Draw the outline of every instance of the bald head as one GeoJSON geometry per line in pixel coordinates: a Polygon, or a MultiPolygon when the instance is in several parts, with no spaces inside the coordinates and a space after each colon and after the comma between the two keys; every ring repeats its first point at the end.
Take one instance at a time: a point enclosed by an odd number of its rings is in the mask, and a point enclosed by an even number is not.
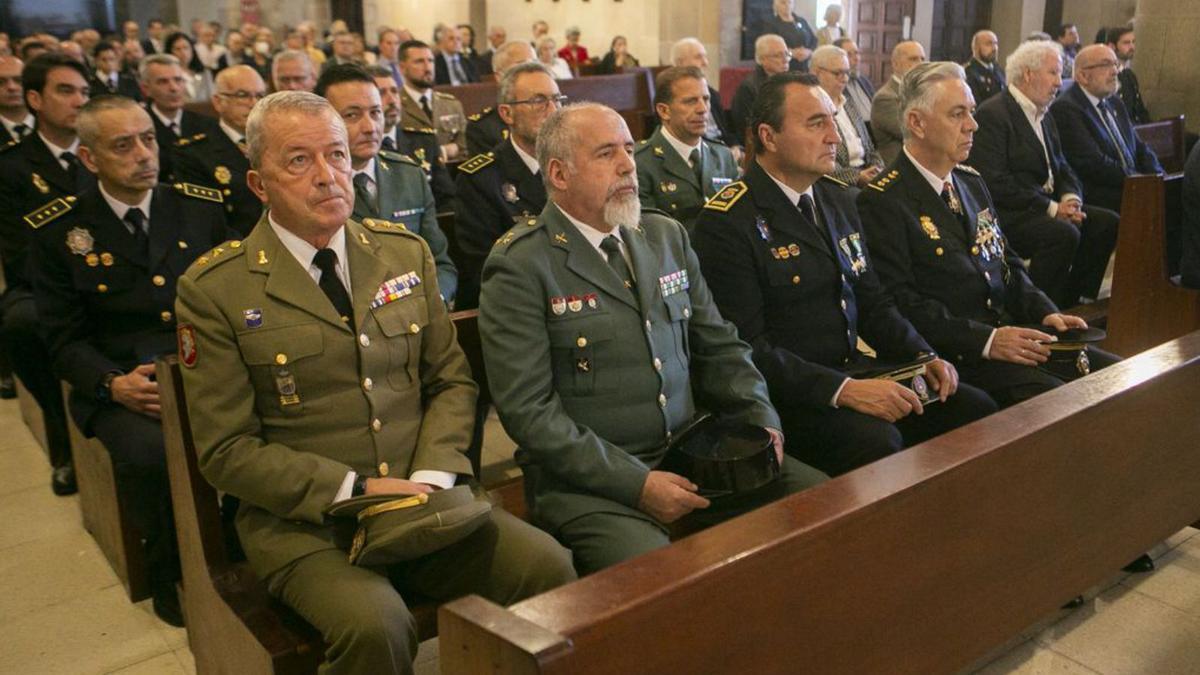
{"type": "Polygon", "coordinates": [[[1102,44],[1093,44],[1082,48],[1076,55],[1074,69],[1074,77],[1083,89],[1093,96],[1103,99],[1116,93],[1117,87],[1118,60],[1116,54],[1109,46],[1102,44]]]}
{"type": "Polygon", "coordinates": [[[223,122],[238,131],[244,133],[250,111],[256,102],[266,95],[266,85],[259,73],[253,68],[246,65],[236,65],[220,71],[215,80],[216,90],[212,98],[214,108],[223,122]]]}
{"type": "Polygon", "coordinates": [[[537,60],[532,45],[525,41],[512,41],[504,44],[497,48],[492,58],[493,72],[500,76],[511,67],[524,63],[537,60]]]}
{"type": "Polygon", "coordinates": [[[671,49],[671,59],[674,66],[679,67],[695,67],[703,69],[707,68],[709,64],[706,48],[699,40],[693,37],[688,37],[675,42],[671,49]]]}
{"type": "Polygon", "coordinates": [[[973,57],[982,63],[989,64],[994,63],[997,57],[999,44],[998,39],[995,33],[989,30],[982,30],[975,33],[972,40],[972,53],[973,57]]]}
{"type": "Polygon", "coordinates": [[[924,48],[918,41],[904,41],[897,44],[892,51],[891,62],[894,76],[902,78],[907,72],[917,65],[926,61],[926,56],[924,48]]]}

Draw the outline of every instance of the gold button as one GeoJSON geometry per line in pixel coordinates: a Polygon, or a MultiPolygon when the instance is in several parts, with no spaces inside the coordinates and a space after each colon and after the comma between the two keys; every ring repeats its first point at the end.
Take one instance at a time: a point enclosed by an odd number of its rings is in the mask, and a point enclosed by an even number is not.
{"type": "Polygon", "coordinates": [[[691,314],[690,308],[685,307],[683,311],[683,316],[686,318],[690,318],[690,314],[691,314]]]}
{"type": "Polygon", "coordinates": [[[577,347],[581,348],[585,348],[589,342],[585,337],[581,336],[576,340],[577,347]]]}
{"type": "Polygon", "coordinates": [[[165,278],[161,275],[154,275],[152,278],[152,283],[156,286],[160,287],[164,286],[166,282],[165,278]]]}
{"type": "Polygon", "coordinates": [[[225,189],[221,192],[226,196],[230,196],[232,194],[230,189],[225,189]]]}
{"type": "Polygon", "coordinates": [[[365,225],[370,227],[375,225],[375,221],[374,220],[370,218],[366,218],[361,222],[365,225]]]}
{"type": "Polygon", "coordinates": [[[101,293],[106,293],[108,290],[108,286],[102,283],[97,286],[97,291],[101,293]]]}
{"type": "Polygon", "coordinates": [[[663,394],[658,395],[658,403],[661,408],[665,408],[667,404],[667,397],[663,394]]]}
{"type": "Polygon", "coordinates": [[[371,425],[372,430],[376,432],[380,431],[382,427],[382,422],[377,418],[372,420],[371,425]]]}
{"type": "Polygon", "coordinates": [[[662,360],[656,357],[653,360],[653,365],[656,371],[661,371],[663,366],[662,360]]]}
{"type": "Polygon", "coordinates": [[[171,321],[172,317],[172,313],[168,311],[164,311],[160,313],[160,317],[163,322],[167,322],[171,321]]]}
{"type": "Polygon", "coordinates": [[[944,249],[941,247],[937,247],[935,250],[935,254],[938,256],[942,256],[944,253],[944,249]]]}
{"type": "Polygon", "coordinates": [[[799,276],[797,275],[796,275],[792,277],[792,282],[795,286],[795,284],[799,284],[801,280],[799,276]]]}
{"type": "Polygon", "coordinates": [[[978,246],[972,246],[971,251],[973,255],[978,255],[980,250],[978,246]]]}
{"type": "Polygon", "coordinates": [[[378,468],[379,474],[381,476],[387,476],[389,472],[389,466],[387,462],[381,462],[378,468]]]}
{"type": "Polygon", "coordinates": [[[363,389],[368,392],[373,389],[373,381],[370,377],[363,379],[362,385],[363,389]]]}
{"type": "Polygon", "coordinates": [[[416,334],[420,332],[420,327],[417,323],[413,323],[409,325],[409,329],[412,334],[416,334]]]}
{"type": "Polygon", "coordinates": [[[371,342],[369,337],[365,334],[360,334],[359,339],[360,345],[364,347],[368,347],[371,342]]]}
{"type": "Polygon", "coordinates": [[[236,249],[240,247],[241,245],[241,241],[239,240],[234,240],[229,243],[230,248],[236,249]]]}
{"type": "Polygon", "coordinates": [[[288,357],[283,353],[278,353],[275,358],[275,363],[279,365],[284,365],[288,362],[288,357]]]}

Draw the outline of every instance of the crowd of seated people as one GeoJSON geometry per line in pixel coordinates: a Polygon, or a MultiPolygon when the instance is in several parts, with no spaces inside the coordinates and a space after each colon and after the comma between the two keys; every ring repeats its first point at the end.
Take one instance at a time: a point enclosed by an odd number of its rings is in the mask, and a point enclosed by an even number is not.
{"type": "MultiPolygon", "coordinates": [[[[82,29],[63,41],[47,34],[0,38],[0,245],[6,284],[0,315],[0,395],[11,395],[11,370],[43,409],[57,495],[76,491],[67,423],[102,441],[143,534],[157,616],[181,626],[178,553],[166,475],[155,357],[178,350],[201,471],[216,488],[239,499],[236,528],[251,565],[270,591],[324,633],[330,670],[406,672],[417,646],[408,594],[442,600],[473,591],[507,604],[669,543],[671,525],[708,526],[847,472],[1112,364],[1118,357],[1088,346],[1073,367],[1052,370],[1050,345],[1061,332],[1088,328],[1070,308],[1096,299],[1116,240],[1124,177],[1163,170],[1133,127],[1150,119],[1132,71],[1133,28],[1108,28],[1098,43],[1081,47],[1075,26],[1020,44],[1002,63],[996,34],[976,32],[969,63],[930,62],[918,41],[895,45],[888,82],[872,82],[859,71],[859,51],[834,4],[818,32],[781,0],[754,47],[755,67],[723,110],[703,42],[682,38],[655,77],[651,130],[635,139],[622,115],[600,103],[571,103],[562,93],[571,78],[639,67],[622,35],[600,59],[589,54],[578,26],[566,29],[561,49],[542,20],[526,40],[492,27],[481,50],[469,25],[438,24],[428,44],[400,27],[380,27],[374,47],[338,21],[323,36],[311,21],[280,32],[258,25],[124,23],[120,35],[82,29]],[[476,308],[492,396],[525,477],[529,522],[492,508],[418,556],[390,562],[390,576],[346,558],[327,519],[331,508],[418,496],[422,505],[476,484],[463,451],[471,437],[477,389],[451,326],[450,311],[476,308]],[[674,435],[707,410],[764,430],[782,477],[752,498],[715,498],[659,464],[674,435]],[[495,104],[470,116],[450,88],[494,80],[495,104]],[[883,365],[921,364],[928,390],[864,375],[883,365]]],[[[1153,569],[1144,556],[1127,569],[1153,569]]]]}

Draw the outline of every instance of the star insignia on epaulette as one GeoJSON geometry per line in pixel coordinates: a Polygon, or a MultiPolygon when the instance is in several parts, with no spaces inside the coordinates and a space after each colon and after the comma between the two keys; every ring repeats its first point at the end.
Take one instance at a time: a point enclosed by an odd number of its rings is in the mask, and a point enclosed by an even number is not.
{"type": "Polygon", "coordinates": [[[54,220],[71,210],[76,199],[73,195],[60,198],[57,198],[30,213],[25,215],[24,219],[32,228],[37,229],[54,220]]]}
{"type": "Polygon", "coordinates": [[[743,181],[737,181],[727,186],[707,201],[704,206],[705,209],[726,212],[730,210],[734,204],[748,192],[749,188],[743,181]]]}
{"type": "Polygon", "coordinates": [[[223,203],[223,197],[221,191],[215,189],[189,183],[175,183],[173,186],[177,191],[187,196],[217,203],[223,203]]]}
{"type": "Polygon", "coordinates": [[[489,152],[474,156],[459,166],[459,170],[467,174],[473,174],[494,162],[494,153],[489,152]]]}

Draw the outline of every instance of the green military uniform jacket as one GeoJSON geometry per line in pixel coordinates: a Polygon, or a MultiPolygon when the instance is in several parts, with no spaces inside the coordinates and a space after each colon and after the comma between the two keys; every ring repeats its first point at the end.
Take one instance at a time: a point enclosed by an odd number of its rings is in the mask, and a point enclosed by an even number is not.
{"type": "Polygon", "coordinates": [[[333,528],[325,523],[321,510],[333,502],[349,470],[363,475],[407,478],[416,470],[435,470],[469,475],[472,471],[464,452],[471,438],[477,390],[438,291],[435,263],[422,239],[391,223],[374,221],[369,226],[347,221],[345,238],[355,326],[343,323],[327,297],[281,242],[264,217],[244,241],[226,243],[199,259],[179,281],[177,305],[181,363],[200,470],[214,486],[243,500],[236,523],[246,554],[257,574],[263,577],[304,555],[336,547],[333,528]]]}
{"type": "Polygon", "coordinates": [[[641,142],[635,151],[640,201],[644,207],[662,210],[681,222],[690,231],[701,209],[707,200],[738,177],[738,167],[730,150],[721,144],[706,139],[701,142],[702,180],[698,180],[695,172],[664,136],[663,126],[659,126],[649,139],[641,142]]]}
{"type": "Polygon", "coordinates": [[[779,428],[778,415],[768,400],[764,380],[751,363],[749,349],[716,309],[683,227],[660,213],[644,212],[639,227],[621,229],[636,280],[635,291],[625,288],[606,261],[552,202],[537,219],[529,219],[500,238],[484,266],[479,321],[491,389],[504,427],[517,444],[535,522],[552,532],[575,518],[598,511],[651,519],[636,509],[648,472],[659,463],[671,434],[693,418],[698,408],[721,412],[758,426],[779,428]]]}
{"type": "Polygon", "coordinates": [[[457,289],[457,271],[449,255],[448,239],[438,225],[436,203],[424,170],[417,161],[405,155],[384,150],[376,156],[375,170],[376,196],[374,200],[360,199],[357,190],[353,213],[354,217],[364,222],[369,219],[379,219],[403,225],[408,231],[418,235],[426,241],[434,257],[437,267],[439,287],[444,298],[449,301],[455,297],[457,289]]]}

